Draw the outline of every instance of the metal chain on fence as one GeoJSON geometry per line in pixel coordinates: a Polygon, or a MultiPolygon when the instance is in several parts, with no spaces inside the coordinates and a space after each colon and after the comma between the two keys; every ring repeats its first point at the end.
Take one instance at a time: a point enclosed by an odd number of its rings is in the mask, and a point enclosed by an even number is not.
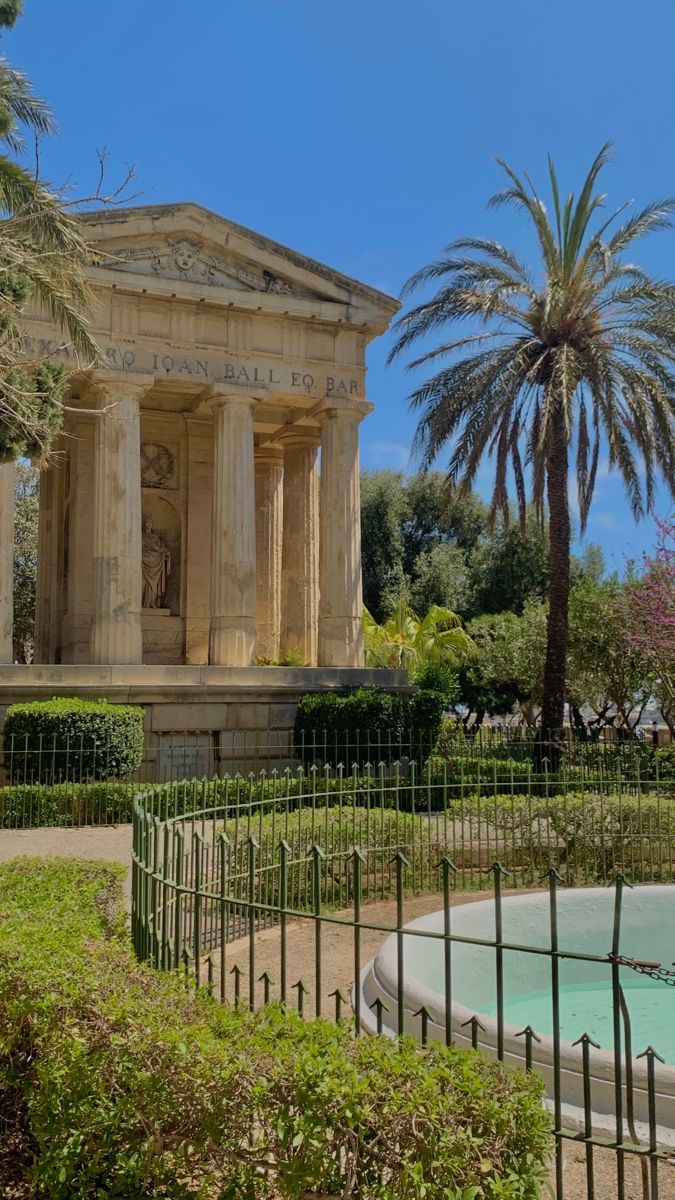
{"type": "Polygon", "coordinates": [[[659,963],[639,960],[622,956],[610,956],[610,961],[615,962],[620,966],[624,966],[639,974],[664,983],[669,986],[675,987],[675,970],[667,968],[659,963]]]}

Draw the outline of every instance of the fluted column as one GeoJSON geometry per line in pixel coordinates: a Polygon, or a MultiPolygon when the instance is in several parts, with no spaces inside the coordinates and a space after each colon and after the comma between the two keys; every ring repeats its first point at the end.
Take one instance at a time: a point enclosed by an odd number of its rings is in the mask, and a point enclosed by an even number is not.
{"type": "Polygon", "coordinates": [[[214,409],[215,444],[214,457],[214,491],[212,537],[210,663],[216,665],[246,666],[251,664],[255,653],[256,587],[254,454],[253,431],[253,400],[244,396],[228,395],[217,400],[214,409]]]}
{"type": "Polygon", "coordinates": [[[148,385],[117,378],[114,382],[97,383],[96,392],[100,411],[96,419],[94,462],[93,600],[92,605],[91,662],[97,664],[140,664],[142,660],[141,600],[142,592],[141,541],[140,400],[148,385]]]}
{"type": "Polygon", "coordinates": [[[305,665],[314,666],[317,662],[318,582],[318,437],[310,432],[290,431],[278,437],[284,449],[284,460],[281,652],[296,651],[305,665]]]}
{"type": "Polygon", "coordinates": [[[15,462],[0,463],[0,663],[10,663],[14,662],[13,647],[13,583],[14,537],[15,477],[15,462]]]}
{"type": "Polygon", "coordinates": [[[281,611],[281,567],[283,488],[283,451],[278,445],[267,444],[255,450],[255,534],[256,556],[256,653],[258,657],[275,661],[279,659],[281,611]]]}
{"type": "Polygon", "coordinates": [[[320,590],[318,660],[322,666],[361,667],[364,663],[362,616],[361,528],[358,435],[359,423],[373,407],[363,402],[335,401],[327,400],[324,408],[318,415],[321,425],[320,538],[320,590]]]}

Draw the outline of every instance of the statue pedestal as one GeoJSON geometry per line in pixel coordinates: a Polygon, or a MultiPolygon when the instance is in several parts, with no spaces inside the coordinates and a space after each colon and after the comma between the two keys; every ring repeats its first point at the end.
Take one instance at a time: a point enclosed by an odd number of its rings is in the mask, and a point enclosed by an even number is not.
{"type": "Polygon", "coordinates": [[[144,622],[149,618],[151,619],[155,617],[161,618],[162,617],[171,617],[171,610],[167,607],[158,607],[156,608],[146,608],[142,609],[142,617],[144,622]]]}

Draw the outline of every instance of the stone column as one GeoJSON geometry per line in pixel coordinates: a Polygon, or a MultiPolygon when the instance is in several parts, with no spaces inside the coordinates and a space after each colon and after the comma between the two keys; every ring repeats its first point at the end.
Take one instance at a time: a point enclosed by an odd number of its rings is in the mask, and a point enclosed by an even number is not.
{"type": "Polygon", "coordinates": [[[69,414],[67,445],[69,457],[68,468],[68,543],[65,553],[67,565],[65,612],[63,626],[61,661],[65,663],[85,663],[89,662],[91,642],[93,583],[91,565],[94,554],[94,513],[92,509],[92,498],[96,493],[95,419],[90,414],[69,414]]]}
{"type": "Polygon", "coordinates": [[[318,437],[310,432],[297,430],[281,434],[279,440],[284,449],[282,587],[281,653],[296,650],[305,665],[314,666],[317,662],[318,576],[318,437]]]}
{"type": "Polygon", "coordinates": [[[148,386],[123,379],[97,384],[99,414],[96,419],[94,476],[93,591],[91,647],[91,662],[97,664],[141,664],[142,658],[141,602],[142,594],[141,540],[140,398],[148,386]]]}
{"type": "Polygon", "coordinates": [[[15,478],[15,462],[0,463],[0,663],[14,663],[13,644],[13,584],[14,538],[15,478]]]}
{"type": "Polygon", "coordinates": [[[52,616],[52,585],[54,565],[53,545],[55,494],[55,467],[44,467],[40,472],[39,491],[35,621],[34,660],[36,664],[50,663],[52,616]]]}
{"type": "Polygon", "coordinates": [[[361,667],[364,663],[362,620],[362,589],[358,428],[360,421],[373,407],[363,402],[328,400],[318,416],[322,429],[321,454],[320,559],[320,590],[318,660],[321,665],[345,667],[361,667]]]}
{"type": "Polygon", "coordinates": [[[215,433],[211,584],[210,663],[214,665],[247,666],[252,663],[255,652],[256,585],[253,415],[254,399],[229,394],[217,400],[214,410],[214,429],[215,433]]]}
{"type": "Polygon", "coordinates": [[[256,651],[258,658],[279,659],[281,611],[281,568],[283,488],[283,449],[273,444],[267,444],[255,450],[255,533],[256,555],[256,651]]]}

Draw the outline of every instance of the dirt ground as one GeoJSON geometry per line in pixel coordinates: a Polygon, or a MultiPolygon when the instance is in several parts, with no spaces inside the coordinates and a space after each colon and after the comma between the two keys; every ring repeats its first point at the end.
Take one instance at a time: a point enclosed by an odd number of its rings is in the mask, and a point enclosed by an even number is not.
{"type": "MultiPolygon", "coordinates": [[[[130,864],[131,830],[129,825],[107,828],[55,829],[0,831],[0,862],[19,856],[50,856],[98,859],[130,864]]],[[[339,988],[348,996],[353,982],[353,932],[350,926],[324,923],[322,933],[322,1012],[333,1015],[335,1001],[329,994],[339,988]]],[[[303,978],[311,992],[304,1003],[308,1017],[314,1014],[315,930],[313,920],[291,922],[287,929],[288,986],[303,978]]],[[[564,1200],[587,1200],[585,1148],[570,1141],[564,1143],[563,1158],[564,1200]]],[[[278,995],[279,963],[279,929],[260,931],[256,938],[255,973],[257,980],[266,970],[277,983],[271,992],[278,995]]],[[[616,1161],[613,1151],[594,1149],[595,1200],[617,1200],[616,1161]]],[[[642,1188],[640,1165],[634,1156],[626,1155],[625,1200],[656,1200],[642,1188]]],[[[438,893],[406,898],[405,911],[406,922],[441,907],[442,897],[438,893]]],[[[363,920],[371,924],[391,927],[394,923],[394,901],[370,903],[362,909],[363,920]]],[[[664,1163],[659,1166],[659,1200],[675,1200],[675,1165],[664,1163]]],[[[379,930],[364,929],[362,933],[361,956],[364,965],[375,955],[386,934],[379,930]]],[[[228,948],[228,970],[238,962],[248,977],[248,942],[243,939],[228,948]]],[[[454,893],[453,905],[491,897],[491,891],[454,893]]],[[[127,904],[130,900],[130,871],[124,888],[127,904]]],[[[262,984],[257,982],[257,1002],[263,1002],[262,984]]]]}

